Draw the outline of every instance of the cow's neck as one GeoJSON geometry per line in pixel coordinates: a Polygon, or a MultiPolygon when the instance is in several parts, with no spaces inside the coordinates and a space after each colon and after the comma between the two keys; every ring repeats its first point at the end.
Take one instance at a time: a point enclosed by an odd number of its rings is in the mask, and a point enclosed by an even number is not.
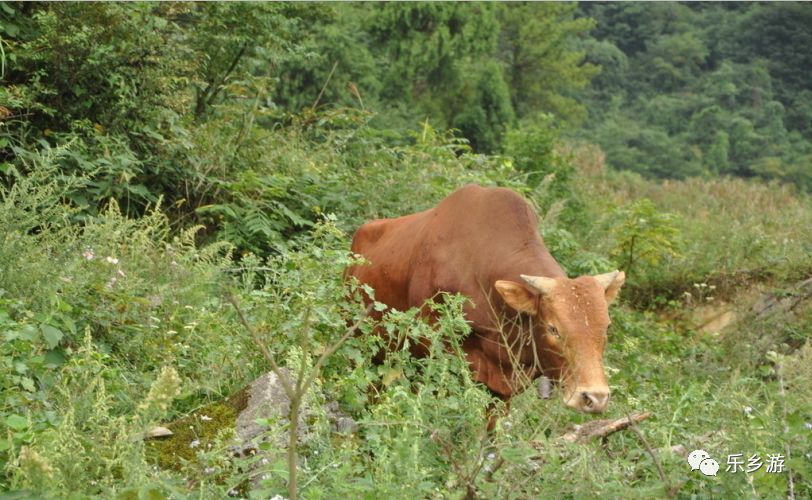
{"type": "MultiPolygon", "coordinates": [[[[503,258],[493,260],[490,266],[479,266],[480,269],[489,269],[489,274],[480,276],[480,290],[489,290],[489,300],[482,296],[474,300],[479,304],[489,301],[490,305],[469,310],[469,321],[478,326],[474,342],[479,344],[482,355],[479,363],[488,364],[493,373],[511,374],[510,393],[521,390],[519,380],[529,381],[543,374],[557,379],[557,372],[563,360],[558,359],[550,354],[551,350],[543,345],[544,339],[532,337],[529,317],[521,315],[505,304],[493,287],[496,280],[509,280],[522,283],[521,274],[551,277],[566,276],[563,270],[539,241],[513,246],[513,252],[505,252],[503,258]]],[[[498,391],[504,396],[508,395],[508,385],[498,391]]],[[[488,378],[489,384],[496,383],[488,378]]]]}

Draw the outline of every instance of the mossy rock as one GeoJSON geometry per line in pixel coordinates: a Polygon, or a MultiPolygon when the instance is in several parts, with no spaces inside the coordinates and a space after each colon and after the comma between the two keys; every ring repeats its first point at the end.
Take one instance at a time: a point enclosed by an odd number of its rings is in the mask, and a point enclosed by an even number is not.
{"type": "Polygon", "coordinates": [[[233,433],[237,416],[246,407],[248,399],[248,389],[244,388],[233,395],[226,400],[209,404],[186,416],[165,425],[173,434],[166,437],[150,439],[146,443],[147,459],[165,469],[181,470],[186,462],[194,461],[199,450],[209,448],[219,441],[233,433]]]}

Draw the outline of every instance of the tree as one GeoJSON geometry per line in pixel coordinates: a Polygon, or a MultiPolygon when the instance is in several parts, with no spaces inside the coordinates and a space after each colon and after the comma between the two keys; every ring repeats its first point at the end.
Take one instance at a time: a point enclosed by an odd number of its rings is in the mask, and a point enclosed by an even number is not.
{"type": "Polygon", "coordinates": [[[576,91],[584,88],[599,71],[599,67],[585,61],[585,51],[573,49],[570,42],[573,38],[584,34],[595,25],[590,18],[575,18],[576,5],[572,4],[548,3],[507,4],[499,11],[502,28],[500,36],[500,59],[507,68],[507,78],[513,91],[512,102],[519,118],[545,112],[552,114],[565,123],[577,124],[586,116],[586,109],[574,97],[576,91]]]}

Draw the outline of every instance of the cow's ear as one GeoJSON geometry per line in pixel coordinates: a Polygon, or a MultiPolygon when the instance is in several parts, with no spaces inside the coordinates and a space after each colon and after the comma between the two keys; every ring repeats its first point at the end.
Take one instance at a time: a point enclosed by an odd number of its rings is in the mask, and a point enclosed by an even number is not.
{"type": "Polygon", "coordinates": [[[517,311],[534,315],[537,313],[537,304],[536,295],[524,285],[515,282],[503,280],[497,280],[494,285],[497,291],[508,305],[517,311]]]}
{"type": "Polygon", "coordinates": [[[621,287],[625,281],[625,273],[622,271],[614,271],[612,272],[595,276],[595,278],[605,289],[605,295],[607,303],[610,304],[614,301],[618,294],[621,287]]]}

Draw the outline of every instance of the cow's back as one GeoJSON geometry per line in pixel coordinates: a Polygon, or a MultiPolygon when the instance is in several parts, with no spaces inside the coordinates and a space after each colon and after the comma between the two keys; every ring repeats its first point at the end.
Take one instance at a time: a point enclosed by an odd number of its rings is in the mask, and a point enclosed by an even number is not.
{"type": "Polygon", "coordinates": [[[377,300],[400,310],[419,306],[439,292],[462,293],[473,300],[466,310],[467,318],[476,324],[488,323],[490,307],[475,307],[495,299],[490,292],[495,279],[519,279],[519,273],[552,276],[564,274],[546,250],[538,234],[536,215],[527,202],[511,190],[500,188],[484,188],[471,184],[454,192],[432,209],[398,218],[376,220],[363,225],[354,235],[352,251],[362,255],[370,264],[351,267],[348,272],[375,290],[377,300]]]}

